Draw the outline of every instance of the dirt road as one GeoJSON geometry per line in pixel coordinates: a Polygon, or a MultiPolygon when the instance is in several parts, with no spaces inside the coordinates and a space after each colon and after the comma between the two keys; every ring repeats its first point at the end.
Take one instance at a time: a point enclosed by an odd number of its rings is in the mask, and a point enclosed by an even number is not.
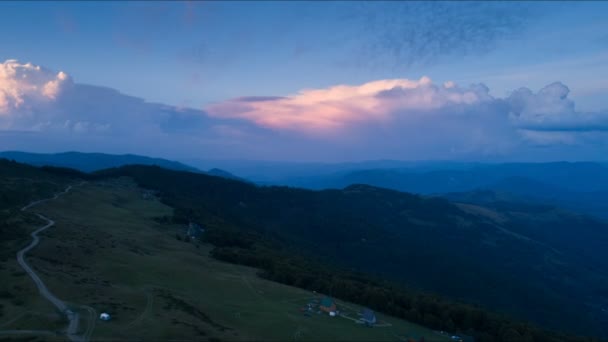
{"type": "MultiPolygon", "coordinates": [[[[41,279],[27,263],[25,260],[26,253],[38,245],[40,239],[38,236],[39,233],[55,225],[54,221],[40,214],[36,213],[38,217],[47,222],[47,224],[31,233],[33,239],[31,243],[17,253],[17,260],[19,264],[30,277],[31,277],[38,289],[40,294],[49,301],[61,312],[66,315],[69,323],[67,329],[67,336],[69,340],[79,342],[85,339],[77,335],[79,324],[79,314],[70,310],[66,303],[57,297],[49,290],[41,279]]],[[[72,186],[68,186],[64,191],[54,195],[52,198],[34,201],[30,203],[21,209],[23,212],[34,206],[47,201],[56,199],[61,195],[68,193],[72,188],[72,186]]]]}

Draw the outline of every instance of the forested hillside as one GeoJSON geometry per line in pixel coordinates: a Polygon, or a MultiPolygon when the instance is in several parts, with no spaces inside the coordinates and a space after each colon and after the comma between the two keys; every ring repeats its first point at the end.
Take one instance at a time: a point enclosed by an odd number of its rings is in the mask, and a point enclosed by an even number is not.
{"type": "MultiPolygon", "coordinates": [[[[331,293],[437,329],[466,331],[489,340],[509,340],[513,327],[521,339],[535,333],[523,326],[512,326],[510,321],[433,296],[418,296],[417,293],[436,293],[446,298],[472,303],[525,320],[530,320],[544,326],[584,334],[605,335],[603,307],[607,301],[603,288],[607,285],[606,266],[601,262],[594,262],[586,253],[579,253],[579,247],[565,248],[533,232],[551,229],[556,217],[536,221],[526,220],[526,213],[517,216],[520,221],[503,218],[498,211],[472,206],[463,209],[442,199],[422,197],[368,186],[354,185],[341,190],[310,191],[284,187],[260,187],[216,177],[164,170],[160,168],[132,166],[103,172],[104,176],[131,176],[142,186],[160,191],[163,201],[177,209],[174,221],[196,220],[208,227],[207,239],[218,247],[213,254],[219,258],[262,268],[264,276],[285,283],[331,293]],[[387,285],[377,279],[389,279],[393,285],[387,285]],[[402,289],[394,292],[391,286],[402,289]]],[[[606,240],[606,226],[598,222],[573,220],[563,222],[559,231],[579,229],[578,224],[593,225],[585,230],[600,243],[606,240]]]]}

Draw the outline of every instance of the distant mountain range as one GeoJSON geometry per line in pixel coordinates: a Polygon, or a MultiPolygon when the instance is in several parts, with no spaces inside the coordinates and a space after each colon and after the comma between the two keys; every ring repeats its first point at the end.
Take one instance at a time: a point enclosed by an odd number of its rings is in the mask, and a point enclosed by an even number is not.
{"type": "Polygon", "coordinates": [[[9,151],[5,152],[0,152],[0,158],[4,158],[36,166],[54,166],[71,168],[85,172],[91,172],[99,170],[133,164],[144,165],[156,165],[165,168],[174,170],[194,172],[202,172],[196,168],[184,164],[179,162],[158,158],[153,158],[144,156],[128,154],[122,155],[116,155],[100,153],[92,153],[70,152],[51,154],[34,153],[15,151],[9,151]]]}
{"type": "Polygon", "coordinates": [[[385,160],[335,164],[250,161],[191,161],[197,165],[209,171],[205,171],[177,161],[129,154],[123,155],[71,152],[46,154],[10,151],[0,153],[0,157],[36,166],[44,165],[66,167],[88,172],[127,165],[155,165],[172,170],[201,173],[241,181],[250,181],[263,185],[284,185],[316,190],[325,189],[341,189],[352,184],[365,184],[389,189],[426,195],[441,195],[453,201],[487,205],[507,199],[511,202],[547,204],[608,220],[608,164],[588,162],[518,163],[491,164],[441,161],[415,162],[385,160]],[[223,168],[235,171],[244,177],[236,176],[223,168]]]}
{"type": "Polygon", "coordinates": [[[314,189],[342,188],[351,184],[366,184],[400,191],[431,195],[439,195],[444,194],[451,199],[474,198],[465,194],[471,192],[490,191],[517,202],[528,201],[554,205],[578,212],[608,219],[608,167],[603,163],[580,162],[576,163],[562,162],[549,163],[470,164],[456,164],[454,168],[447,164],[440,164],[403,168],[352,170],[310,176],[286,178],[272,183],[314,189]]]}
{"type": "Polygon", "coordinates": [[[415,170],[419,172],[437,170],[459,170],[469,169],[476,166],[483,165],[483,163],[439,161],[410,161],[388,160],[375,160],[355,162],[333,163],[311,162],[274,161],[252,160],[219,160],[189,159],[184,161],[201,169],[220,168],[228,171],[259,184],[285,184],[293,180],[320,177],[324,177],[335,174],[366,170],[397,169],[404,169],[415,170]]]}
{"type": "Polygon", "coordinates": [[[171,170],[192,172],[197,173],[204,173],[215,176],[244,181],[244,179],[238,177],[226,171],[216,168],[214,168],[206,172],[182,163],[165,159],[130,154],[118,155],[99,153],[68,152],[51,154],[35,153],[16,151],[8,151],[4,152],[0,152],[0,158],[3,158],[35,166],[53,166],[70,168],[85,172],[90,172],[128,165],[154,165],[171,170]]]}

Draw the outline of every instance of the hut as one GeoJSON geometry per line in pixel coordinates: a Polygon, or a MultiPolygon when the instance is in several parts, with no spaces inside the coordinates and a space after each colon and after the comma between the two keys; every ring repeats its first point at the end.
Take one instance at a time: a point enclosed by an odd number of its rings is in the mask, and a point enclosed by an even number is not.
{"type": "Polygon", "coordinates": [[[328,297],[324,297],[321,301],[319,307],[320,310],[324,312],[329,313],[334,312],[334,316],[337,308],[335,303],[333,299],[328,297]]]}
{"type": "Polygon", "coordinates": [[[364,309],[362,313],[361,322],[362,320],[366,325],[371,326],[377,323],[377,319],[374,312],[372,310],[368,309],[364,309]]]}

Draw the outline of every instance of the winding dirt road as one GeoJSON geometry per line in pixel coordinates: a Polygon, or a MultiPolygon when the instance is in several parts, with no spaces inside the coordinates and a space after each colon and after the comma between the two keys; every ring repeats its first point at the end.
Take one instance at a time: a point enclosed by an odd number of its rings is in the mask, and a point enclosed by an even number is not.
{"type": "MultiPolygon", "coordinates": [[[[67,329],[67,336],[69,340],[79,342],[87,340],[87,334],[83,337],[77,335],[79,324],[79,314],[71,310],[64,301],[61,300],[51,293],[42,280],[28,264],[25,260],[25,254],[32,249],[37,246],[40,240],[38,236],[39,233],[55,225],[54,221],[38,213],[35,215],[48,223],[30,234],[33,239],[31,243],[17,253],[17,260],[19,264],[32,279],[36,285],[41,295],[49,301],[62,313],[66,315],[69,323],[67,329]]],[[[23,207],[20,211],[25,211],[38,204],[48,201],[56,199],[60,196],[69,192],[73,186],[69,186],[62,192],[55,194],[52,198],[34,201],[23,207]]],[[[23,333],[27,333],[25,330],[23,333]]]]}

